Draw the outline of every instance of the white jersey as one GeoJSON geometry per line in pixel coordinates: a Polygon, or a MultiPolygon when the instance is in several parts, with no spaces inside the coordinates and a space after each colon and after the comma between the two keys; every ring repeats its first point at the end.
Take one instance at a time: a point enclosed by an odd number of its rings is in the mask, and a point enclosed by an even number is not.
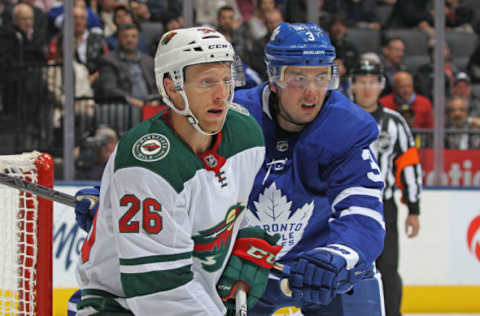
{"type": "Polygon", "coordinates": [[[82,299],[78,306],[78,315],[86,315],[100,311],[116,313],[131,313],[137,315],[224,315],[226,310],[216,290],[216,286],[230,255],[256,174],[264,160],[265,153],[262,132],[253,117],[230,110],[222,131],[218,134],[211,150],[199,156],[195,155],[185,143],[180,140],[161,115],[141,123],[123,136],[108,163],[102,179],[99,210],[83,247],[81,259],[77,269],[77,278],[82,291],[82,299]]]}

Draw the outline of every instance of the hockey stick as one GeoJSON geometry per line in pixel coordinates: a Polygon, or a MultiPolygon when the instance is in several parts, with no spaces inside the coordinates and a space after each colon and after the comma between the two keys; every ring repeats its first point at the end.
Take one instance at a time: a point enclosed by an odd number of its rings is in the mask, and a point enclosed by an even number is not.
{"type": "MultiPolygon", "coordinates": [[[[247,294],[244,287],[242,283],[240,283],[236,291],[236,297],[235,301],[236,307],[236,311],[235,316],[247,316],[247,294]]],[[[273,265],[272,272],[279,273],[283,276],[288,276],[290,272],[290,268],[280,263],[274,263],[273,265]]],[[[288,278],[283,278],[280,282],[280,287],[283,294],[287,296],[292,296],[292,292],[289,286],[288,278]]]]}
{"type": "Polygon", "coordinates": [[[247,316],[247,295],[243,284],[241,283],[240,283],[237,288],[235,301],[236,311],[235,316],[247,316]]]}
{"type": "Polygon", "coordinates": [[[74,196],[64,193],[42,185],[38,184],[13,176],[4,173],[0,173],[0,183],[13,188],[23,191],[51,200],[73,207],[75,207],[76,199],[74,196]]]}

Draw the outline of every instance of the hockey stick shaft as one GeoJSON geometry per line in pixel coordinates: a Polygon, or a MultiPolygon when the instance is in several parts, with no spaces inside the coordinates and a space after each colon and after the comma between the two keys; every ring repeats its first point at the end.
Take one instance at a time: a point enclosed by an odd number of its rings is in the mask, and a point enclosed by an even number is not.
{"type": "MultiPolygon", "coordinates": [[[[236,311],[235,316],[247,316],[247,294],[244,287],[242,283],[240,283],[236,291],[235,301],[236,307],[236,311]]],[[[284,265],[280,263],[274,263],[272,270],[277,273],[279,273],[285,276],[289,274],[289,267],[284,265]]],[[[280,282],[281,291],[282,291],[284,295],[288,296],[292,296],[292,293],[289,287],[288,278],[283,278],[280,282]]]]}
{"type": "Polygon", "coordinates": [[[38,184],[16,177],[4,173],[0,173],[0,183],[13,188],[33,194],[51,200],[73,207],[75,207],[76,199],[74,196],[64,193],[42,185],[38,184]]]}
{"type": "Polygon", "coordinates": [[[236,293],[235,301],[236,311],[235,316],[247,316],[247,294],[245,290],[244,286],[241,282],[238,286],[236,293]]]}

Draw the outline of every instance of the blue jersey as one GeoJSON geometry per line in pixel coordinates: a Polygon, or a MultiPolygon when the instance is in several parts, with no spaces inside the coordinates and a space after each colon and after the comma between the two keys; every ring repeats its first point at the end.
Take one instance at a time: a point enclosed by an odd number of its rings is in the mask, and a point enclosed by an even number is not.
{"type": "Polygon", "coordinates": [[[378,127],[372,116],[354,104],[341,93],[337,91],[329,92],[318,116],[299,133],[291,133],[281,130],[272,117],[271,105],[275,100],[268,85],[264,84],[248,90],[240,90],[235,93],[235,102],[247,108],[259,123],[264,133],[266,149],[266,159],[256,177],[254,186],[248,204],[250,211],[247,217],[248,225],[257,225],[271,233],[280,233],[282,237],[281,242],[284,247],[279,255],[279,261],[289,264],[300,252],[333,243],[343,244],[357,251],[361,261],[373,263],[383,248],[385,229],[383,216],[382,197],[383,180],[376,162],[368,146],[378,137],[378,127]]]}

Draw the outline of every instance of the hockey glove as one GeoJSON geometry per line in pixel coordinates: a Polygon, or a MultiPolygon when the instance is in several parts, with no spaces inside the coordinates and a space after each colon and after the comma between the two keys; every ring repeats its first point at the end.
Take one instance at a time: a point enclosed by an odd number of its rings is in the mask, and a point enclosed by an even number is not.
{"type": "Polygon", "coordinates": [[[268,280],[269,271],[273,266],[276,256],[282,247],[275,245],[280,237],[279,233],[273,236],[268,234],[258,227],[248,227],[240,230],[232,251],[232,254],[217,285],[218,292],[228,310],[235,310],[235,295],[238,285],[242,283],[247,293],[247,304],[248,308],[253,307],[257,301],[264,293],[268,280]]]}
{"type": "Polygon", "coordinates": [[[94,186],[93,188],[89,188],[83,189],[78,191],[75,196],[77,200],[75,207],[75,215],[77,224],[84,230],[88,232],[92,226],[92,222],[98,209],[99,202],[98,202],[100,190],[100,186],[94,186]]]}
{"type": "Polygon", "coordinates": [[[295,262],[291,267],[289,280],[289,284],[293,294],[293,298],[301,304],[305,303],[309,303],[325,305],[329,304],[336,295],[346,293],[371,270],[371,265],[363,264],[358,264],[359,260],[359,254],[352,249],[343,245],[337,244],[332,244],[325,247],[316,248],[312,250],[299,254],[295,262]]]}

